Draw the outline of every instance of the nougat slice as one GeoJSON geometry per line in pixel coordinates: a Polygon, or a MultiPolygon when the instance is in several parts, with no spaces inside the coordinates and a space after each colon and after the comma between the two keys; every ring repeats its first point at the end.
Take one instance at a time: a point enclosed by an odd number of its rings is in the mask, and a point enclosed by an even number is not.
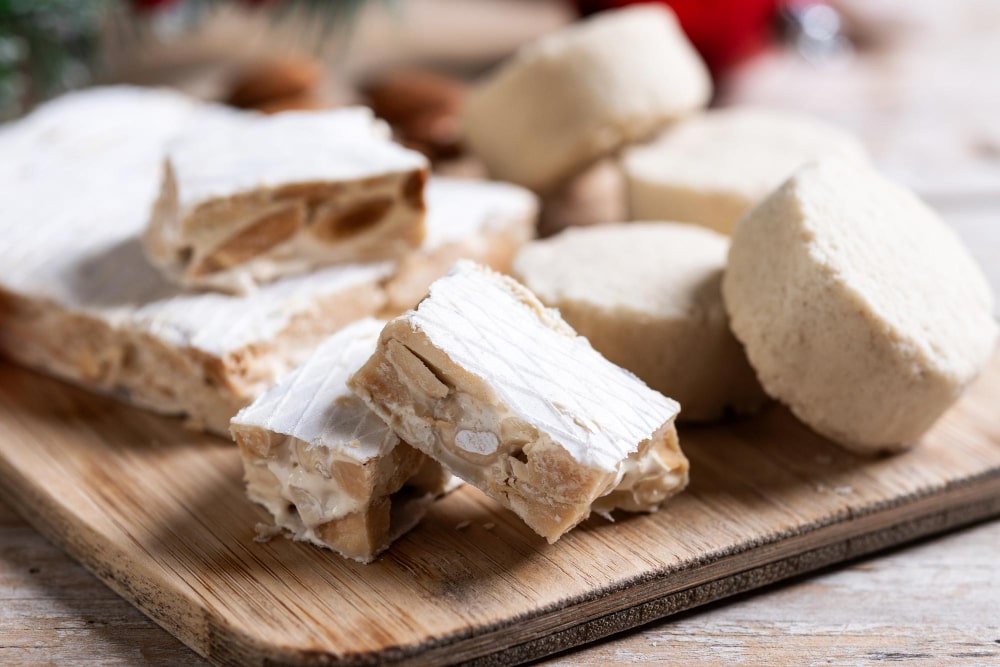
{"type": "Polygon", "coordinates": [[[424,188],[428,170],[426,158],[391,141],[388,127],[364,107],[318,112],[290,112],[269,116],[220,110],[187,127],[167,145],[159,196],[154,206],[144,240],[147,256],[172,280],[180,284],[242,292],[281,276],[300,273],[331,264],[397,259],[419,247],[424,237],[424,188]]]}
{"type": "Polygon", "coordinates": [[[346,381],[373,353],[383,323],[369,318],[350,325],[323,342],[302,366],[286,376],[233,418],[230,429],[242,453],[248,496],[271,512],[277,525],[295,538],[333,549],[345,557],[369,563],[395,539],[417,524],[434,498],[444,492],[449,475],[435,462],[400,440],[376,414],[346,388],[346,381]]]}
{"type": "Polygon", "coordinates": [[[468,261],[459,261],[447,276],[435,282],[420,306],[389,322],[382,332],[374,355],[347,383],[402,438],[519,515],[532,529],[552,542],[597,510],[652,511],[687,484],[688,463],[679,447],[674,426],[679,404],[646,386],[632,374],[606,360],[558,316],[516,281],[468,261]]]}
{"type": "Polygon", "coordinates": [[[244,296],[190,291],[170,283],[145,259],[140,239],[157,191],[164,148],[183,128],[224,111],[172,91],[123,86],[89,88],[57,98],[0,129],[0,356],[159,413],[186,416],[190,425],[228,436],[230,418],[283,374],[298,365],[319,342],[349,322],[381,311],[385,301],[383,282],[392,275],[393,262],[340,265],[278,280],[244,296]]]}

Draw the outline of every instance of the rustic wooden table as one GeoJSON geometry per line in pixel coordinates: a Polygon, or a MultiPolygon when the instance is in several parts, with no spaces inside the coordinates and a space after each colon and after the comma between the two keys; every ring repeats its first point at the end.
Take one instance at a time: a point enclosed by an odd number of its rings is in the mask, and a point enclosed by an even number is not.
{"type": "MultiPolygon", "coordinates": [[[[736,664],[855,664],[885,661],[932,665],[1000,663],[1000,618],[997,614],[1000,586],[996,554],[1000,549],[1000,520],[926,542],[675,617],[551,659],[553,665],[604,665],[642,662],[665,665],[736,664]]],[[[7,507],[0,504],[0,665],[136,665],[191,666],[208,664],[120,598],[39,535],[7,507]]]]}

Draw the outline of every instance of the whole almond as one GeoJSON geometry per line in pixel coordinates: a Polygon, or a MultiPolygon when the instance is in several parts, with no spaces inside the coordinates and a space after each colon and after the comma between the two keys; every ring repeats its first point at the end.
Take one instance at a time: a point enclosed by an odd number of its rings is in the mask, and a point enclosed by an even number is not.
{"type": "Polygon", "coordinates": [[[246,67],[234,81],[226,100],[229,105],[246,108],[255,107],[273,100],[298,96],[308,93],[318,86],[322,77],[322,65],[313,59],[290,57],[257,62],[246,67]]]}
{"type": "Polygon", "coordinates": [[[255,104],[250,107],[266,114],[272,114],[286,111],[309,110],[316,110],[330,107],[331,105],[321,98],[312,93],[300,94],[271,99],[255,104]]]}
{"type": "Polygon", "coordinates": [[[376,225],[393,206],[394,200],[390,197],[381,197],[357,203],[345,209],[326,210],[322,208],[318,210],[314,219],[311,224],[311,232],[318,239],[324,242],[330,242],[349,237],[362,232],[376,225]]]}
{"type": "Polygon", "coordinates": [[[457,114],[467,88],[465,83],[457,79],[425,69],[408,68],[384,72],[376,77],[365,87],[364,91],[375,114],[393,124],[406,124],[416,117],[428,115],[453,115],[457,114]]]}
{"type": "Polygon", "coordinates": [[[305,205],[300,201],[268,212],[218,246],[191,271],[192,275],[199,276],[231,268],[269,250],[276,245],[292,237],[303,224],[305,217],[305,205]]]}

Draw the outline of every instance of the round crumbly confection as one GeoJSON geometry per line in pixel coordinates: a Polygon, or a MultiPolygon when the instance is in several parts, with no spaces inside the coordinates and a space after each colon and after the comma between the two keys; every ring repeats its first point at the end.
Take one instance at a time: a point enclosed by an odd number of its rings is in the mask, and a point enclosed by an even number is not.
{"type": "Polygon", "coordinates": [[[909,192],[887,181],[870,167],[838,160],[827,160],[804,167],[739,222],[734,234],[722,287],[734,334],[743,344],[766,392],[788,405],[801,420],[827,437],[860,452],[892,451],[914,444],[987,364],[996,346],[998,330],[992,316],[993,298],[985,277],[952,231],[932,211],[909,192]]]}
{"type": "Polygon", "coordinates": [[[740,216],[778,187],[797,169],[805,164],[828,156],[867,161],[866,153],[860,142],[848,133],[805,115],[791,112],[750,108],[734,108],[712,111],[672,126],[651,143],[629,148],[623,158],[623,168],[626,176],[630,216],[634,219],[667,219],[698,223],[729,235],[740,216]]]}
{"type": "Polygon", "coordinates": [[[461,120],[468,145],[486,164],[492,175],[540,191],[548,190],[573,173],[626,144],[645,139],[663,125],[704,106],[711,96],[711,81],[707,69],[682,32],[672,12],[664,7],[644,6],[605,12],[526,46],[485,81],[472,89],[466,100],[461,120]]]}
{"type": "Polygon", "coordinates": [[[728,248],[728,238],[697,226],[664,221],[609,224],[570,229],[552,238],[529,243],[520,250],[513,263],[513,273],[547,305],[558,308],[565,319],[609,360],[635,373],[651,387],[681,403],[681,420],[702,421],[717,419],[729,411],[744,413],[755,410],[766,398],[740,346],[730,332],[719,288],[728,248]]]}

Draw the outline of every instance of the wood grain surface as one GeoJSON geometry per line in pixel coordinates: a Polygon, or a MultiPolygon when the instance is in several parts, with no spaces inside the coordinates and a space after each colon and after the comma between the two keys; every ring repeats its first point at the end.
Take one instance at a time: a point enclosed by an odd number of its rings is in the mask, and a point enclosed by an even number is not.
{"type": "Polygon", "coordinates": [[[394,661],[427,664],[481,658],[487,663],[525,660],[586,642],[698,605],[918,537],[1000,513],[1000,425],[994,420],[1000,385],[1000,359],[913,453],[875,460],[860,459],[821,440],[775,405],[758,418],[722,427],[685,429],[681,437],[695,472],[691,489],[658,515],[621,517],[613,524],[593,519],[552,547],[532,534],[515,518],[470,488],[439,502],[426,521],[373,566],[346,563],[330,553],[282,539],[255,543],[253,525],[265,517],[243,497],[237,451],[225,441],[186,432],[174,421],[136,411],[9,366],[0,366],[0,488],[20,513],[122,595],[201,654],[221,663],[394,661]]]}
{"type": "Polygon", "coordinates": [[[996,521],[875,558],[861,560],[839,569],[675,616],[666,621],[552,659],[552,665],[585,667],[618,664],[705,665],[864,665],[886,663],[934,666],[1000,664],[1000,618],[996,615],[1000,591],[995,554],[1000,547],[1000,522],[996,521]]]}
{"type": "MultiPolygon", "coordinates": [[[[649,664],[671,666],[759,664],[794,665],[853,665],[885,662],[912,665],[974,665],[1000,662],[1000,621],[995,614],[1000,588],[995,555],[1000,549],[1000,521],[994,521],[804,578],[800,578],[677,615],[550,658],[546,663],[562,667],[649,664]]],[[[4,504],[0,502],[0,665],[58,665],[69,667],[144,665],[151,667],[203,667],[209,663],[160,628],[38,534],[4,504]]]]}
{"type": "Polygon", "coordinates": [[[191,667],[208,664],[176,639],[168,634],[50,543],[43,538],[8,506],[0,502],[0,665],[99,665],[111,667],[143,664],[155,667],[191,667]]]}

